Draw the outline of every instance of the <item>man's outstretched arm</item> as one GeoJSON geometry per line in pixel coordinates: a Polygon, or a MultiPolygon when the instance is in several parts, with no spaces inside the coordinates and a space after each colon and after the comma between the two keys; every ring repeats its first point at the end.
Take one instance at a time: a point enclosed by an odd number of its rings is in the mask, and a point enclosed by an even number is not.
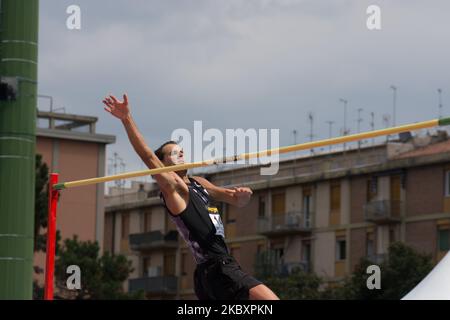
{"type": "MultiPolygon", "coordinates": [[[[104,109],[111,114],[121,120],[124,126],[131,144],[136,152],[149,169],[164,167],[164,165],[158,158],[153,151],[149,148],[144,139],[132,117],[128,101],[128,97],[124,93],[122,102],[113,96],[106,97],[103,101],[105,105],[104,109]]],[[[176,187],[179,183],[176,174],[171,172],[154,175],[154,177],[163,192],[176,187]]]]}
{"type": "Polygon", "coordinates": [[[214,200],[227,203],[237,207],[243,207],[247,205],[251,199],[252,193],[251,189],[246,187],[235,187],[231,189],[216,186],[212,183],[203,177],[196,176],[192,177],[205,188],[214,200]]]}

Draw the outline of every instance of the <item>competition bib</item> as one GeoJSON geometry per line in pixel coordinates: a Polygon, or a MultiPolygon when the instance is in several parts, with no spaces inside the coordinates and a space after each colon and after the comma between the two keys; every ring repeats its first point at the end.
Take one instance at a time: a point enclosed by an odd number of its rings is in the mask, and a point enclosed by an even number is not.
{"type": "Polygon", "coordinates": [[[216,231],[216,235],[219,235],[225,238],[224,227],[223,223],[220,216],[218,212],[218,209],[214,207],[208,207],[209,216],[212,222],[215,227],[216,231]]]}

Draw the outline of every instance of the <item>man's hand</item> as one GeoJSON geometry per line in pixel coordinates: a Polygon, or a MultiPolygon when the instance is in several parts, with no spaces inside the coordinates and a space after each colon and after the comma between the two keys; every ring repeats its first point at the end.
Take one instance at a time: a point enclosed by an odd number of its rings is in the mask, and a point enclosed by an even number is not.
{"type": "Polygon", "coordinates": [[[108,97],[106,97],[102,102],[107,106],[103,108],[111,114],[121,120],[123,120],[130,116],[130,111],[128,103],[128,99],[127,94],[123,94],[123,101],[118,101],[115,97],[111,95],[108,97]]]}
{"type": "Polygon", "coordinates": [[[243,207],[247,205],[250,200],[252,193],[253,193],[250,188],[244,187],[234,187],[233,190],[234,192],[233,197],[234,197],[236,201],[236,205],[239,207],[243,207]]]}

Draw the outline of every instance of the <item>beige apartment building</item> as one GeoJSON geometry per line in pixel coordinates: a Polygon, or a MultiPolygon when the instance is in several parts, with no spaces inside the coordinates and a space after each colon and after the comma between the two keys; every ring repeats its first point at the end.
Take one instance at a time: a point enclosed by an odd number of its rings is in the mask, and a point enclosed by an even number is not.
{"type": "MultiPolygon", "coordinates": [[[[260,176],[260,166],[222,170],[206,175],[209,180],[220,186],[249,186],[254,192],[251,202],[244,208],[221,205],[227,241],[232,253],[245,271],[253,274],[268,263],[280,273],[289,272],[293,266],[299,266],[320,276],[330,283],[338,281],[350,273],[362,257],[368,257],[375,262],[383,261],[390,242],[401,241],[422,252],[431,254],[436,262],[450,249],[450,140],[444,130],[432,135],[420,136],[402,135],[402,139],[373,145],[368,141],[359,148],[318,153],[281,161],[279,173],[273,176],[260,176]]],[[[166,299],[194,299],[193,282],[194,260],[164,210],[154,185],[135,183],[126,197],[107,196],[105,220],[105,250],[127,255],[136,269],[124,285],[126,290],[144,289],[149,298],[166,299]]]]}
{"type": "MultiPolygon", "coordinates": [[[[37,116],[36,143],[36,153],[41,154],[45,163],[49,168],[49,172],[59,172],[59,182],[68,181],[105,175],[105,155],[106,145],[115,142],[115,136],[96,133],[96,124],[98,119],[94,117],[62,113],[48,112],[39,111],[37,116]]],[[[103,244],[104,210],[104,184],[97,184],[62,192],[58,205],[57,216],[57,228],[61,233],[62,240],[77,235],[80,240],[98,241],[101,248],[103,244]]],[[[35,254],[34,264],[42,269],[45,269],[45,254],[40,252],[35,254]]],[[[44,275],[42,272],[37,278],[40,284],[43,284],[44,275]]]]}

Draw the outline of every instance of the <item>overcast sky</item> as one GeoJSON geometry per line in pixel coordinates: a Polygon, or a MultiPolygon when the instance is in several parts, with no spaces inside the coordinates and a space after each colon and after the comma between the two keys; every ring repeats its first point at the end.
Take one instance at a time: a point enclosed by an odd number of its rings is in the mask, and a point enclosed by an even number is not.
{"type": "MultiPolygon", "coordinates": [[[[101,100],[106,95],[128,93],[133,115],[148,144],[153,148],[169,138],[173,130],[180,128],[193,130],[193,120],[202,120],[204,128],[280,129],[280,145],[294,144],[293,129],[298,130],[297,142],[309,140],[308,112],[313,111],[315,139],[328,137],[328,120],[335,121],[332,134],[336,135],[343,124],[343,105],[338,98],[345,98],[349,101],[347,123],[353,133],[357,130],[357,108],[363,108],[361,130],[369,130],[370,112],[375,112],[375,128],[383,127],[382,114],[392,114],[393,85],[397,86],[397,124],[428,120],[438,116],[438,88],[442,88],[444,114],[450,115],[450,22],[448,18],[450,2],[445,0],[420,1],[410,0],[382,1],[348,0],[186,0],[182,1],[118,0],[40,0],[39,62],[39,93],[54,96],[56,107],[65,107],[65,112],[99,117],[97,132],[115,135],[118,142],[107,147],[109,158],[115,150],[126,161],[126,171],[143,169],[142,164],[130,145],[121,123],[103,110],[101,100]],[[73,3],[81,7],[81,30],[67,30],[66,25],[66,8],[73,3]],[[366,26],[367,7],[373,4],[381,7],[381,30],[369,31],[366,26]]],[[[49,110],[47,101],[39,100],[40,109],[49,110]]]]}

